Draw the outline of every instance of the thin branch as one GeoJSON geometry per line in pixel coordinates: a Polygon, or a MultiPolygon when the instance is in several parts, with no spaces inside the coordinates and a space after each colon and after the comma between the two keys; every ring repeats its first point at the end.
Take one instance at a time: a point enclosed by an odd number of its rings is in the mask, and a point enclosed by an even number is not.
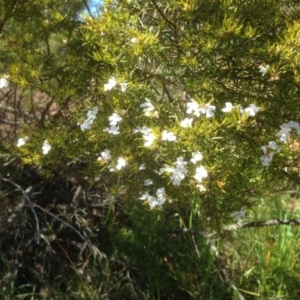
{"type": "Polygon", "coordinates": [[[164,20],[176,30],[176,24],[171,21],[165,16],[163,12],[160,8],[155,1],[156,0],[151,0],[152,4],[156,7],[155,8],[164,20]]]}
{"type": "Polygon", "coordinates": [[[23,189],[21,186],[9,179],[7,179],[3,178],[2,180],[10,183],[20,190],[22,192],[23,196],[26,200],[27,201],[30,208],[34,216],[36,222],[37,240],[37,244],[39,244],[40,240],[40,230],[39,221],[36,213],[33,207],[33,205],[27,193],[23,189]]]}
{"type": "Polygon", "coordinates": [[[227,271],[225,263],[223,261],[220,256],[214,241],[210,239],[207,239],[208,242],[210,246],[211,251],[213,252],[216,258],[217,265],[218,269],[222,272],[227,282],[236,293],[237,293],[240,300],[245,300],[244,296],[240,293],[239,289],[231,278],[228,272],[227,271]]]}
{"type": "Polygon", "coordinates": [[[271,220],[262,221],[258,221],[246,222],[238,224],[234,224],[230,225],[222,230],[223,231],[234,231],[241,228],[257,227],[261,227],[279,225],[300,225],[300,219],[288,219],[284,220],[278,219],[269,219],[271,220]]]}
{"type": "MultiPolygon", "coordinates": [[[[75,228],[71,225],[56,215],[50,212],[39,205],[35,203],[34,206],[38,208],[44,212],[45,213],[51,216],[55,219],[59,221],[63,224],[71,229],[76,233],[77,233],[80,238],[84,241],[89,248],[94,257],[96,257],[97,251],[102,257],[106,257],[106,255],[98,250],[99,249],[94,249],[94,248],[90,241],[82,234],[75,228]]],[[[102,262],[99,259],[100,263],[102,262]]]]}
{"type": "Polygon", "coordinates": [[[219,234],[230,231],[235,231],[239,229],[245,228],[256,227],[262,227],[280,225],[300,225],[300,219],[290,219],[285,220],[277,219],[271,219],[269,220],[255,221],[232,224],[222,229],[218,232],[214,232],[210,233],[191,228],[183,228],[175,230],[175,232],[189,233],[191,234],[200,235],[206,238],[210,239],[214,238],[219,234]]]}

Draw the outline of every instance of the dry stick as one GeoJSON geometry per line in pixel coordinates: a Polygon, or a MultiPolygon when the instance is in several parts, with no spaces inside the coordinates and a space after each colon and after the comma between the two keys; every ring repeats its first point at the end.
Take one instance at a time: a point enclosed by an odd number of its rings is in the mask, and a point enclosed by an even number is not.
{"type": "Polygon", "coordinates": [[[256,221],[246,222],[238,224],[233,224],[226,227],[217,232],[208,233],[203,231],[199,231],[195,229],[189,228],[177,229],[176,232],[181,232],[185,233],[198,234],[210,239],[215,237],[220,233],[222,233],[230,231],[235,231],[239,229],[245,228],[256,227],[275,226],[276,225],[300,225],[300,219],[289,219],[285,220],[279,219],[269,219],[271,220],[261,221],[256,221]]]}
{"type": "Polygon", "coordinates": [[[33,205],[27,193],[23,190],[21,186],[20,186],[14,182],[12,180],[3,178],[2,180],[3,180],[10,183],[19,189],[22,193],[24,197],[28,203],[29,206],[34,216],[36,222],[37,238],[37,244],[39,244],[40,240],[40,232],[39,221],[36,213],[33,207],[33,205]]]}
{"type": "Polygon", "coordinates": [[[244,296],[240,293],[239,289],[235,284],[229,275],[226,269],[226,265],[225,264],[219,255],[217,248],[213,240],[208,238],[206,238],[210,246],[211,251],[213,252],[216,258],[218,267],[223,274],[227,282],[232,288],[235,292],[236,291],[240,300],[245,300],[244,296]]]}
{"type": "Polygon", "coordinates": [[[60,218],[54,214],[45,209],[39,205],[35,203],[34,206],[37,207],[45,213],[51,216],[55,219],[56,219],[66,226],[70,228],[79,235],[80,238],[83,239],[90,249],[93,254],[95,255],[95,252],[89,240],[85,237],[76,229],[71,225],[60,218]]]}

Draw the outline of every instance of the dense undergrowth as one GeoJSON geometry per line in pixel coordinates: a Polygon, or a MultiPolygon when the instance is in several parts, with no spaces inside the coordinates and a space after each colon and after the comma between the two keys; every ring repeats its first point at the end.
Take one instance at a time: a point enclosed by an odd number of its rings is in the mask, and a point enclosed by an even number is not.
{"type": "MultiPolygon", "coordinates": [[[[20,161],[8,156],[2,156],[1,179],[1,233],[0,287],[4,299],[239,299],[225,277],[222,268],[226,268],[231,279],[238,287],[245,299],[297,299],[299,295],[299,247],[298,226],[287,226],[246,228],[218,235],[213,238],[220,252],[216,255],[212,250],[209,240],[201,234],[208,229],[203,227],[196,200],[190,202],[190,206],[171,206],[163,210],[148,211],[141,201],[120,196],[114,198],[107,194],[103,184],[81,189],[60,171],[53,169],[53,176],[46,178],[37,169],[23,165],[20,161]],[[38,245],[36,220],[30,207],[35,211],[38,219],[40,240],[38,245]],[[27,203],[25,194],[31,199],[32,207],[27,203]],[[185,228],[194,228],[193,232],[184,232],[185,228]]],[[[297,219],[299,214],[297,202],[297,191],[293,191],[293,202],[289,193],[260,201],[260,204],[248,213],[247,220],[286,219],[297,219]]]]}

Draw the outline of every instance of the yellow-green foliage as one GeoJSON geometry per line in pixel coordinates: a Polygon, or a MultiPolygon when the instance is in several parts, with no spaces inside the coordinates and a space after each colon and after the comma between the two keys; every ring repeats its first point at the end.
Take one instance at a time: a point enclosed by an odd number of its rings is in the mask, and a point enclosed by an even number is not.
{"type": "MultiPolygon", "coordinates": [[[[197,197],[204,218],[210,217],[212,221],[223,222],[233,211],[250,206],[254,197],[281,187],[290,178],[298,178],[297,150],[292,151],[290,146],[299,138],[295,130],[290,130],[291,135],[286,143],[280,142],[277,135],[281,124],[299,120],[299,58],[299,5],[291,1],[260,0],[256,1],[168,1],[122,0],[105,2],[97,17],[83,16],[76,22],[71,20],[57,8],[49,11],[49,23],[39,20],[48,29],[35,39],[30,28],[13,48],[7,43],[7,51],[19,52],[20,60],[10,65],[7,71],[11,82],[47,92],[63,110],[63,117],[48,123],[38,131],[27,130],[23,133],[30,139],[20,148],[24,161],[42,166],[49,165],[55,166],[61,161],[79,160],[85,163],[84,174],[92,185],[96,177],[109,179],[112,191],[138,199],[147,191],[155,198],[157,189],[165,187],[166,199],[175,204],[188,203],[192,197],[197,197]],[[193,117],[185,112],[192,98],[202,107],[206,105],[215,106],[214,116],[209,118],[202,113],[199,117],[194,116],[192,127],[184,128],[179,123],[187,117],[193,117]],[[159,172],[166,164],[172,167],[179,156],[188,163],[184,166],[188,171],[179,186],[172,184],[170,170],[159,172]],[[262,166],[260,158],[264,153],[261,148],[276,140],[282,150],[275,154],[269,167],[262,166]],[[109,118],[114,112],[123,118],[119,124],[121,133],[115,136],[103,130],[109,126],[109,118]],[[146,146],[141,133],[133,133],[138,126],[145,126],[151,130],[156,139],[150,146],[146,146]],[[98,113],[89,130],[81,131],[80,126],[94,107],[98,108],[98,113]],[[200,187],[194,176],[196,168],[202,166],[207,170],[208,176],[204,177],[200,187]],[[240,107],[246,108],[253,104],[260,109],[253,117],[250,113],[241,114],[240,107]],[[176,141],[162,141],[162,133],[165,129],[177,135],[176,141]],[[147,117],[142,107],[147,98],[155,108],[147,117]],[[114,172],[108,169],[115,167],[119,157],[126,159],[126,166],[114,172]],[[201,152],[204,158],[195,164],[190,162],[193,152],[201,152]],[[105,149],[110,149],[111,160],[96,160],[105,149]],[[112,76],[116,79],[116,86],[107,91],[104,87],[112,76]],[[46,139],[52,147],[47,155],[42,154],[42,145],[46,139]],[[227,102],[231,102],[235,107],[230,113],[221,112],[227,102]],[[153,185],[144,186],[145,179],[153,179],[153,185]],[[121,91],[121,83],[127,83],[126,92],[121,91]],[[146,164],[146,170],[139,171],[140,164],[146,164]],[[26,39],[34,41],[25,45],[26,39]],[[68,39],[64,45],[63,37],[68,39]],[[67,24],[72,24],[72,31],[67,24]]],[[[8,42],[14,37],[6,36],[8,42]]]]}

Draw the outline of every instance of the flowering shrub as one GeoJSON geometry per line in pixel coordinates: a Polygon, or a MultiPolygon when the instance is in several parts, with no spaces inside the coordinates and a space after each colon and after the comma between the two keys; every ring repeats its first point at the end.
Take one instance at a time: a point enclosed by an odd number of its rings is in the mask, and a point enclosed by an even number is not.
{"type": "MultiPolygon", "coordinates": [[[[79,26],[62,46],[67,53],[64,60],[60,60],[52,67],[66,68],[63,88],[59,73],[53,73],[53,78],[47,83],[36,81],[21,68],[10,66],[9,81],[18,85],[24,76],[24,85],[46,90],[51,86],[53,96],[62,109],[66,106],[65,97],[69,97],[74,104],[61,119],[46,123],[44,131],[32,132],[28,129],[23,133],[30,139],[21,138],[17,143],[25,162],[43,165],[79,159],[89,165],[84,171],[89,183],[93,184],[100,174],[110,179],[111,192],[148,203],[150,207],[163,209],[165,205],[187,205],[192,198],[198,201],[204,218],[219,222],[233,213],[251,205],[254,198],[283,186],[291,178],[298,180],[298,155],[289,147],[299,135],[299,123],[290,120],[299,120],[298,102],[299,92],[298,57],[296,32],[300,27],[297,12],[291,8],[282,9],[278,1],[172,1],[162,2],[135,0],[131,1],[105,1],[99,17],[83,17],[84,24],[79,26]],[[274,141],[277,136],[280,146],[274,141]]],[[[42,63],[31,67],[36,71],[41,69],[42,63]]]]}

